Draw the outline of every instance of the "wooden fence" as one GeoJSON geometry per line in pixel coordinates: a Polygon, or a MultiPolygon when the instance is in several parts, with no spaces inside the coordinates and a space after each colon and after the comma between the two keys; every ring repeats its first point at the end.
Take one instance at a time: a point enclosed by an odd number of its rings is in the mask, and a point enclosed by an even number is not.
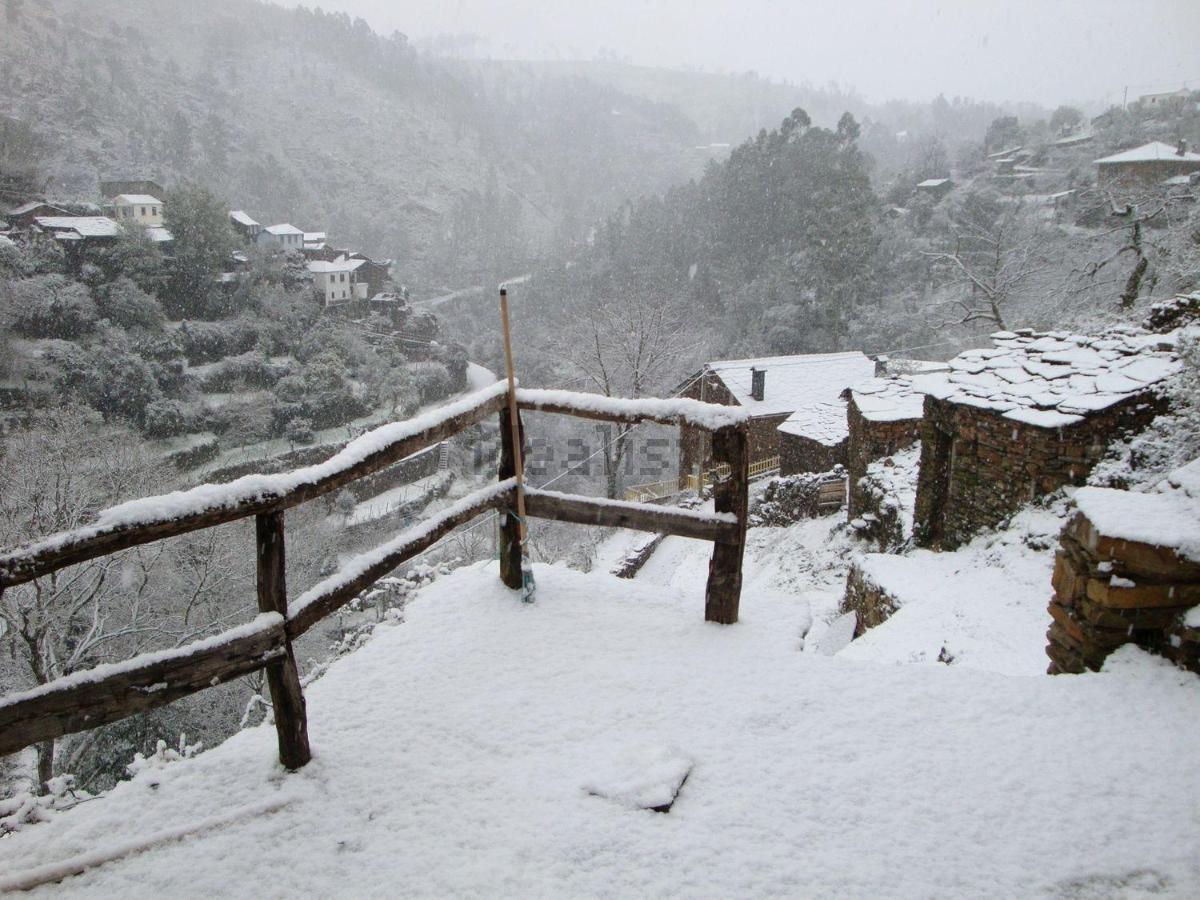
{"type": "MultiPolygon", "coordinates": [[[[209,485],[123,504],[101,512],[93,524],[0,552],[0,591],[40,578],[65,567],[155,541],[247,518],[256,518],[257,591],[259,615],[250,622],[177,649],[146,654],[72,674],[25,692],[0,697],[0,757],[41,741],[107,724],[258,670],[266,669],[282,764],[292,770],[310,760],[305,704],[291,642],[378,580],[461,525],[490,510],[502,510],[499,577],[514,590],[521,586],[521,549],[514,512],[515,468],[506,386],[500,383],[417,419],[384,425],[356,439],[322,464],[274,475],[250,475],[225,485],[209,485]],[[502,443],[498,483],[466,497],[387,542],[350,560],[343,568],[289,602],[285,581],[285,511],[366,477],[496,414],[502,443]]],[[[737,622],[747,513],[748,456],[746,419],[735,409],[688,400],[622,400],[561,391],[517,390],[518,408],[633,424],[646,421],[711,430],[714,462],[728,466],[729,474],[714,485],[715,512],[708,513],[535,490],[527,492],[526,513],[531,517],[681,535],[714,542],[705,601],[705,619],[726,624],[737,622]]]]}

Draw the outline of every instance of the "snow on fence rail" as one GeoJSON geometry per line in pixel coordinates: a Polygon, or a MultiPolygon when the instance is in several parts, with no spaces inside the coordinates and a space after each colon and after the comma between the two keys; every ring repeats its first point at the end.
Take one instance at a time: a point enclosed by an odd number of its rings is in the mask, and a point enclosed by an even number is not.
{"type": "MultiPolygon", "coordinates": [[[[264,668],[267,673],[282,764],[295,770],[311,759],[304,701],[291,642],[392,570],[480,514],[493,509],[506,510],[500,532],[500,577],[511,588],[521,587],[521,550],[514,506],[516,475],[506,386],[500,382],[429,414],[374,429],[354,440],[323,463],[273,475],[250,475],[225,485],[208,485],[129,502],[100,512],[93,524],[0,552],[0,590],[25,583],[68,566],[158,540],[254,516],[256,520],[258,618],[248,623],[173,650],[148,653],[60,678],[32,690],[0,697],[0,756],[37,742],[103,725],[264,668]],[[378,547],[360,555],[289,603],[286,597],[284,511],[370,475],[422,449],[438,443],[493,414],[499,414],[501,449],[498,483],[471,494],[378,547]]],[[[691,400],[623,400],[573,392],[517,390],[519,408],[630,423],[644,421],[690,425],[713,431],[712,459],[728,473],[714,485],[714,513],[532,490],[528,492],[527,515],[575,523],[624,527],[713,541],[714,547],[706,593],[705,619],[726,624],[737,622],[746,524],[748,471],[747,420],[742,411],[691,400]]]]}

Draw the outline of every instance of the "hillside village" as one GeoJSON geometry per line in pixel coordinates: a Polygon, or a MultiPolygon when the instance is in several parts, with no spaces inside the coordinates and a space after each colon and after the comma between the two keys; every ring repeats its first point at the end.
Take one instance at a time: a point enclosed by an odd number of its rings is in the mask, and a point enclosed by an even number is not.
{"type": "Polygon", "coordinates": [[[0,239],[0,890],[84,895],[595,896],[1191,896],[1200,878],[1199,766],[1189,739],[1200,697],[1200,90],[1139,88],[1104,107],[951,101],[868,103],[851,91],[617,64],[445,59],[343,14],[224,0],[210,9],[133,4],[56,0],[40,8],[9,4],[4,21],[29,39],[0,75],[0,239]],[[70,98],[34,89],[49,49],[102,84],[72,125],[38,116],[70,98]],[[127,109],[142,89],[145,120],[175,107],[169,129],[113,137],[100,110],[127,109]],[[306,73],[308,103],[270,99],[314,47],[348,61],[306,73]],[[161,31],[164,47],[188,44],[221,53],[99,63],[161,31]],[[341,143],[305,134],[335,111],[341,143]]]}

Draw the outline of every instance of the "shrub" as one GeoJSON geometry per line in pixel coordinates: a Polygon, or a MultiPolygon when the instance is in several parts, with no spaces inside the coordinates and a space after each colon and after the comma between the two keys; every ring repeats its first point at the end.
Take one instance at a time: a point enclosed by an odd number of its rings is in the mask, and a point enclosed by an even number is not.
{"type": "Polygon", "coordinates": [[[13,287],[12,291],[15,308],[14,327],[16,331],[29,337],[74,339],[92,332],[98,320],[97,307],[84,286],[59,275],[43,275],[19,281],[13,287]]]}
{"type": "Polygon", "coordinates": [[[166,317],[158,301],[140,288],[129,278],[122,276],[100,289],[98,297],[99,314],[126,329],[138,328],[149,330],[160,330],[166,322],[166,317]]]}
{"type": "Polygon", "coordinates": [[[255,347],[258,339],[258,332],[253,323],[244,319],[219,322],[185,321],[179,331],[184,353],[190,363],[195,364],[210,362],[249,351],[255,347]]]}
{"type": "Polygon", "coordinates": [[[422,404],[427,404],[444,398],[453,392],[453,381],[445,365],[439,362],[426,362],[414,363],[410,368],[410,376],[422,404]]]}
{"type": "Polygon", "coordinates": [[[150,403],[146,408],[142,429],[144,435],[150,438],[161,438],[174,437],[187,431],[189,423],[185,407],[178,400],[162,399],[150,403]]]}

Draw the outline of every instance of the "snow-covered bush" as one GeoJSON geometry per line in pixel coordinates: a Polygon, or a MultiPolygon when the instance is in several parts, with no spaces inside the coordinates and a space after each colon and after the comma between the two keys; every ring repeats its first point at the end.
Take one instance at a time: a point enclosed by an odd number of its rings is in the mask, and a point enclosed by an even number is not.
{"type": "Polygon", "coordinates": [[[19,333],[29,337],[74,339],[90,333],[94,330],[99,317],[96,305],[85,286],[59,275],[45,275],[18,281],[12,287],[14,314],[13,328],[19,333]]]}
{"type": "Polygon", "coordinates": [[[201,751],[203,747],[202,743],[189,744],[186,735],[181,734],[176,748],[170,748],[162,738],[157,741],[155,751],[147,757],[140,752],[135,753],[133,760],[126,767],[126,771],[133,778],[144,772],[158,770],[163,768],[171,763],[190,758],[201,751]]]}
{"type": "Polygon", "coordinates": [[[180,401],[168,399],[159,399],[147,405],[143,427],[143,434],[150,438],[164,438],[177,436],[188,430],[189,424],[186,407],[180,401]]]}
{"type": "Polygon", "coordinates": [[[92,797],[88,792],[77,789],[74,775],[66,774],[49,779],[46,783],[46,794],[38,795],[28,791],[21,791],[6,799],[0,799],[0,837],[30,825],[46,821],[55,811],[66,810],[92,797]]]}

